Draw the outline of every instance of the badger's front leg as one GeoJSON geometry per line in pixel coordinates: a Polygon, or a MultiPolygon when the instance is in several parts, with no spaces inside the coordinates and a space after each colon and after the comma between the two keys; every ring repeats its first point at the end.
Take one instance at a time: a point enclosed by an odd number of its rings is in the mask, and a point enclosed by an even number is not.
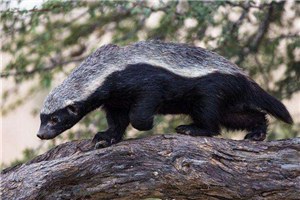
{"type": "Polygon", "coordinates": [[[94,137],[92,142],[96,149],[100,148],[104,148],[116,143],[120,142],[122,139],[126,129],[129,124],[129,119],[128,112],[125,108],[124,110],[120,108],[114,108],[108,105],[104,105],[102,109],[106,112],[106,116],[108,125],[108,129],[104,132],[98,132],[94,137]]]}

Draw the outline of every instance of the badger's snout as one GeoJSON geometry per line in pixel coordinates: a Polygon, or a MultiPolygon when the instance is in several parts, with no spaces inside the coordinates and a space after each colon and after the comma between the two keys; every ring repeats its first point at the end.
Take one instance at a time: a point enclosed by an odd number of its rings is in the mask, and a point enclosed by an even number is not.
{"type": "Polygon", "coordinates": [[[41,139],[45,139],[43,137],[43,133],[42,135],[39,131],[37,134],[38,139],[39,138],[41,139]]]}
{"type": "Polygon", "coordinates": [[[47,136],[46,132],[40,129],[37,134],[37,137],[41,139],[41,140],[48,139],[47,136]]]}
{"type": "Polygon", "coordinates": [[[56,135],[51,131],[41,127],[38,132],[37,135],[37,137],[41,139],[42,140],[51,139],[55,137],[56,135]]]}

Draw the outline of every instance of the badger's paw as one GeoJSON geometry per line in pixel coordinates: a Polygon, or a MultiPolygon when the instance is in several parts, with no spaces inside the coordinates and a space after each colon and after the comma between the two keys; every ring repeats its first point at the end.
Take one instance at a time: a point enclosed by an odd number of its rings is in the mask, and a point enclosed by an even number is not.
{"type": "Polygon", "coordinates": [[[110,134],[106,132],[98,132],[94,137],[92,141],[92,145],[94,146],[94,150],[102,148],[105,148],[111,146],[113,144],[117,143],[115,139],[113,138],[111,138],[110,134]]]}
{"type": "Polygon", "coordinates": [[[245,136],[244,140],[245,139],[256,141],[263,141],[266,137],[266,132],[262,131],[255,131],[253,132],[249,133],[245,136]]]}
{"type": "Polygon", "coordinates": [[[193,136],[206,136],[211,137],[215,135],[217,135],[220,133],[210,131],[208,130],[202,129],[197,126],[193,124],[189,124],[191,125],[181,125],[175,128],[176,132],[180,134],[188,135],[193,136]]]}
{"type": "Polygon", "coordinates": [[[194,131],[193,130],[190,125],[181,125],[175,128],[175,129],[177,133],[187,135],[192,135],[190,134],[194,131]]]}

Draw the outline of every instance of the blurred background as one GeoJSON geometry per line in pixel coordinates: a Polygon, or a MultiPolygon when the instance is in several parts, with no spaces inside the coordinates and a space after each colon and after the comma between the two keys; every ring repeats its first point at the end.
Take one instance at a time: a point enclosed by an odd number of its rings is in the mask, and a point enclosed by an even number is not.
{"type": "MultiPolygon", "coordinates": [[[[300,59],[300,2],[290,1],[185,1],[52,1],[20,1],[1,1],[1,88],[2,92],[1,103],[1,157],[2,169],[12,165],[24,162],[56,145],[73,139],[92,138],[94,134],[107,128],[105,116],[99,109],[87,116],[78,124],[54,140],[48,141],[40,141],[36,136],[40,121],[38,116],[44,100],[50,90],[62,82],[70,72],[84,60],[91,53],[104,44],[113,43],[121,45],[126,45],[137,41],[149,39],[158,39],[168,42],[175,42],[186,43],[212,50],[237,64],[262,86],[266,91],[282,101],[287,107],[296,123],[291,126],[270,118],[269,134],[267,140],[275,140],[300,136],[300,83],[299,79],[300,69],[299,63],[300,59]]],[[[176,126],[180,124],[188,123],[189,118],[185,116],[156,116],[155,121],[155,129],[145,132],[140,132],[129,126],[126,138],[139,137],[149,134],[173,133],[176,126]]],[[[233,133],[223,130],[223,138],[242,139],[246,132],[233,133]]]]}

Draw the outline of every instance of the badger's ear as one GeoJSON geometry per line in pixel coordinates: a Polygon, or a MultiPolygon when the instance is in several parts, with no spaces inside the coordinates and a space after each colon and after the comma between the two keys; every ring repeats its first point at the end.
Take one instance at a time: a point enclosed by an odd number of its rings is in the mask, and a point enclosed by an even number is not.
{"type": "Polygon", "coordinates": [[[67,111],[70,113],[68,114],[77,115],[78,114],[77,110],[74,106],[70,105],[68,106],[67,107],[67,111]]]}

